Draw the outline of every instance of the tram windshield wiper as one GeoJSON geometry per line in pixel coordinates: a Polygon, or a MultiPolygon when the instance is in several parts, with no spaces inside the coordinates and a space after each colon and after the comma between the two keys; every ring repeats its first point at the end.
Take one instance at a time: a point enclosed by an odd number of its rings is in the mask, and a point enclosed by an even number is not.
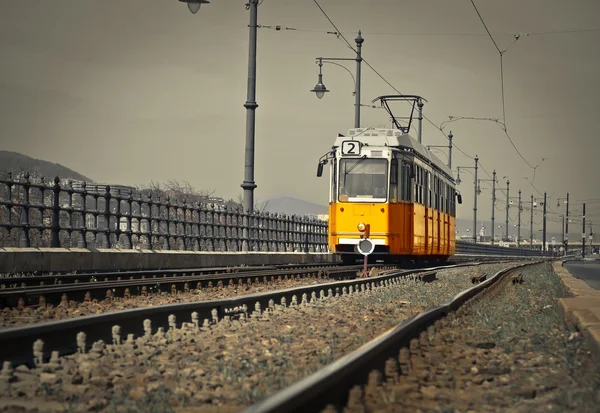
{"type": "Polygon", "coordinates": [[[363,155],[358,159],[357,160],[348,170],[344,171],[344,182],[346,179],[347,174],[351,173],[360,163],[366,159],[367,159],[367,155],[363,155]]]}

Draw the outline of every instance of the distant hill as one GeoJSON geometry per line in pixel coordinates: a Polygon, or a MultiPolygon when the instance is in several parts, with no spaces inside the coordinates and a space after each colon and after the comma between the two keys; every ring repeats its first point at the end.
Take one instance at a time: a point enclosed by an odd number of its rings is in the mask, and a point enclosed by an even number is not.
{"type": "Polygon", "coordinates": [[[36,175],[45,177],[48,180],[53,179],[56,175],[62,179],[69,178],[82,181],[93,182],[93,180],[70,169],[62,165],[30,157],[16,152],[4,151],[0,151],[0,176],[6,177],[10,171],[14,175],[23,172],[35,173],[36,175]]]}
{"type": "Polygon", "coordinates": [[[311,215],[328,214],[328,206],[313,203],[290,197],[280,197],[263,202],[264,210],[268,212],[279,213],[290,215],[294,214],[297,215],[311,215]]]}

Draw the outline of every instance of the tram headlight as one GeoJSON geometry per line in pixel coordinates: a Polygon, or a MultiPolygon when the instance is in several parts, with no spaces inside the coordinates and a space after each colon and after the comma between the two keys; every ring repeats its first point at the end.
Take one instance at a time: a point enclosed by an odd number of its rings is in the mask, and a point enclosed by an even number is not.
{"type": "Polygon", "coordinates": [[[366,225],[362,222],[360,222],[357,226],[358,231],[360,232],[364,232],[366,229],[366,225]]]}

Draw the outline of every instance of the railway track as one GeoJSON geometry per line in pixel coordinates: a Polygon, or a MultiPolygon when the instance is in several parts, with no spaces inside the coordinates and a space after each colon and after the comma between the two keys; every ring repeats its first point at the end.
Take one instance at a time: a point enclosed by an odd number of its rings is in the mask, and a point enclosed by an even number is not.
{"type": "Polygon", "coordinates": [[[502,287],[512,282],[513,284],[523,282],[519,269],[542,261],[539,261],[500,271],[485,281],[480,275],[472,277],[476,285],[462,292],[446,303],[432,308],[402,323],[349,354],[291,386],[246,409],[243,413],[298,412],[312,412],[335,413],[342,411],[364,411],[365,398],[376,397],[384,377],[397,384],[401,375],[407,373],[412,362],[411,356],[420,358],[422,352],[427,350],[430,340],[428,331],[432,333],[448,325],[444,317],[462,307],[465,303],[498,294],[502,287]]]}
{"type": "MultiPolygon", "coordinates": [[[[104,281],[98,281],[59,283],[42,286],[30,286],[0,289],[0,308],[7,307],[23,307],[28,306],[66,303],[72,301],[79,302],[95,300],[113,299],[117,297],[126,298],[133,296],[146,295],[165,292],[175,294],[181,291],[186,292],[216,287],[241,286],[256,283],[266,283],[278,280],[313,278],[342,279],[356,278],[357,272],[362,270],[362,266],[358,265],[350,266],[314,266],[307,268],[296,268],[288,269],[284,266],[280,269],[262,269],[254,268],[250,271],[236,269],[229,272],[212,272],[203,270],[197,275],[195,270],[180,271],[156,272],[152,274],[145,274],[141,272],[129,273],[110,273],[111,277],[106,277],[104,281]]],[[[392,267],[378,264],[368,267],[383,269],[392,267]]]]}
{"type": "Polygon", "coordinates": [[[73,353],[90,348],[92,343],[102,340],[104,343],[119,342],[150,335],[157,331],[167,331],[177,328],[194,328],[213,325],[223,320],[228,322],[234,319],[244,320],[249,317],[257,317],[267,309],[271,310],[285,306],[296,306],[330,297],[367,291],[395,283],[401,278],[411,277],[424,282],[434,279],[436,271],[442,268],[469,266],[474,264],[461,264],[430,269],[388,271],[382,275],[370,278],[355,279],[240,296],[233,298],[177,304],[128,310],[12,328],[0,330],[0,346],[3,350],[0,357],[5,361],[10,361],[13,365],[24,364],[31,366],[35,364],[34,346],[36,354],[46,362],[54,351],[54,357],[73,353]]]}
{"type": "Polygon", "coordinates": [[[262,266],[208,267],[176,269],[140,270],[130,271],[91,272],[67,274],[43,274],[13,275],[0,277],[0,289],[11,288],[44,287],[43,286],[70,284],[73,283],[84,283],[106,281],[114,281],[128,279],[157,278],[161,277],[195,275],[237,273],[242,272],[246,273],[256,271],[267,271],[320,268],[329,268],[341,266],[336,263],[312,263],[310,264],[297,264],[262,266]]]}
{"type": "MultiPolygon", "coordinates": [[[[54,305],[71,302],[79,302],[119,298],[128,298],[134,296],[146,296],[152,294],[187,292],[208,288],[241,286],[256,283],[267,283],[276,280],[315,278],[334,280],[355,278],[357,272],[362,270],[362,265],[353,265],[345,266],[338,264],[301,264],[272,266],[200,268],[142,271],[132,271],[59,275],[48,275],[0,278],[0,308],[54,305]]],[[[473,261],[473,257],[460,256],[444,265],[473,261]]],[[[486,262],[496,262],[504,260],[497,257],[476,257],[477,261],[486,262]]],[[[407,269],[423,267],[422,263],[403,264],[403,268],[407,269]]],[[[383,264],[372,264],[368,267],[382,269],[397,267],[383,264]]]]}

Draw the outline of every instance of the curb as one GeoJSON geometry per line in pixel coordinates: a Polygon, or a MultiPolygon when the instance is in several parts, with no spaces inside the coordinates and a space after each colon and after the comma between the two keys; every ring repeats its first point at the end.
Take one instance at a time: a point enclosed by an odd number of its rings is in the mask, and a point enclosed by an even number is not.
{"type": "Polygon", "coordinates": [[[574,297],[559,299],[559,309],[564,321],[569,325],[574,327],[582,333],[596,362],[600,363],[600,290],[596,290],[591,287],[584,281],[576,278],[571,275],[567,269],[563,267],[561,261],[557,261],[553,263],[553,269],[556,274],[560,278],[562,283],[574,297]]]}

